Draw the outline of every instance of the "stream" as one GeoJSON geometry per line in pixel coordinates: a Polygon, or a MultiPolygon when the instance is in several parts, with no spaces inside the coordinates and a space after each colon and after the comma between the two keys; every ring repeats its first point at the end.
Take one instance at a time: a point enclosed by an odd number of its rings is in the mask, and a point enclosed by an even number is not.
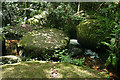
{"type": "Polygon", "coordinates": [[[90,58],[95,59],[100,59],[100,58],[97,52],[94,52],[90,49],[86,49],[81,46],[78,42],[77,39],[70,39],[69,47],[68,47],[71,53],[76,56],[77,55],[83,55],[90,56],[90,58]]]}
{"type": "MultiPolygon", "coordinates": [[[[90,49],[83,48],[78,42],[77,39],[70,39],[70,42],[68,46],[68,51],[72,54],[72,58],[75,59],[80,59],[85,58],[84,65],[88,66],[88,67],[93,69],[99,72],[101,72],[106,75],[109,74],[114,74],[112,73],[108,73],[108,71],[106,67],[104,65],[106,61],[105,59],[107,59],[108,55],[105,55],[105,53],[102,53],[98,51],[98,52],[93,51],[90,49]]],[[[20,41],[18,40],[7,40],[5,41],[6,49],[7,53],[5,54],[10,55],[18,55],[19,56],[19,54],[18,54],[16,44],[20,41]]]]}
{"type": "Polygon", "coordinates": [[[80,59],[85,58],[84,65],[88,66],[88,67],[97,71],[101,73],[107,75],[105,76],[109,75],[111,79],[112,78],[120,78],[120,76],[115,73],[113,69],[111,69],[113,68],[109,66],[109,68],[107,67],[105,67],[106,59],[108,58],[109,54],[105,53],[105,51],[96,51],[98,52],[93,51],[90,49],[83,48],[78,42],[77,39],[70,39],[69,48],[68,46],[70,53],[71,53],[75,56],[72,57],[76,57],[72,59],[80,59]]]}

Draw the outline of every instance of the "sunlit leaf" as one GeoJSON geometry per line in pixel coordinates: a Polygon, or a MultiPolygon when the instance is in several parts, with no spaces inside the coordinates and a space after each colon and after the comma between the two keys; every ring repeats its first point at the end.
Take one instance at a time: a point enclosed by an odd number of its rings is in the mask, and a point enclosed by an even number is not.
{"type": "Polygon", "coordinates": [[[110,40],[110,41],[112,45],[115,44],[115,40],[117,39],[113,38],[110,40]]]}
{"type": "Polygon", "coordinates": [[[117,59],[116,54],[112,54],[112,65],[115,67],[117,64],[117,59]]]}
{"type": "Polygon", "coordinates": [[[111,57],[110,55],[106,61],[105,66],[108,66],[111,62],[111,57]]]}
{"type": "Polygon", "coordinates": [[[100,42],[105,45],[110,46],[110,44],[106,42],[100,42]]]}

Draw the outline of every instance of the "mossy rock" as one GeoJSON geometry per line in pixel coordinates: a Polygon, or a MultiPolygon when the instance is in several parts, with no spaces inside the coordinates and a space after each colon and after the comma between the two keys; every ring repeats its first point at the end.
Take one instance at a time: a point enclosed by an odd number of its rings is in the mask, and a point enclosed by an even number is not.
{"type": "Polygon", "coordinates": [[[85,20],[84,20],[78,25],[76,29],[77,31],[77,37],[78,41],[80,44],[81,45],[86,48],[95,49],[97,48],[95,47],[97,47],[99,42],[106,39],[104,38],[107,36],[109,36],[109,32],[105,31],[101,32],[99,32],[101,28],[100,27],[98,24],[100,23],[99,20],[95,19],[87,19],[85,20]]]}
{"type": "Polygon", "coordinates": [[[67,35],[62,31],[54,28],[52,29],[43,29],[36,31],[29,32],[24,35],[24,36],[20,41],[18,45],[18,46],[22,46],[24,49],[24,53],[26,56],[33,57],[38,57],[47,58],[52,56],[54,50],[59,49],[63,49],[68,45],[69,41],[69,37],[67,37],[67,35]]]}
{"type": "Polygon", "coordinates": [[[26,62],[22,62],[14,64],[10,64],[2,65],[2,78],[104,78],[106,77],[102,74],[100,74],[100,73],[85,66],[77,66],[72,64],[66,63],[51,62],[39,61],[28,61],[26,62]]]}

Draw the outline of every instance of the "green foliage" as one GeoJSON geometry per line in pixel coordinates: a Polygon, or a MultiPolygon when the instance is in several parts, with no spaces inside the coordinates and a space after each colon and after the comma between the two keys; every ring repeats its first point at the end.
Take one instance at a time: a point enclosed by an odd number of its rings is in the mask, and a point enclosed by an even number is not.
{"type": "Polygon", "coordinates": [[[77,65],[83,65],[83,63],[85,59],[85,58],[81,59],[76,59],[72,60],[72,62],[70,63],[77,65]]]}
{"type": "Polygon", "coordinates": [[[106,74],[105,78],[110,78],[109,72],[107,71],[106,70],[106,74]]]}
{"type": "Polygon", "coordinates": [[[118,62],[116,62],[120,60],[120,46],[119,48],[120,44],[120,41],[119,43],[120,39],[119,36],[120,38],[120,25],[119,27],[120,23],[119,24],[120,19],[117,17],[120,17],[118,14],[120,12],[118,7],[118,9],[116,9],[119,5],[120,4],[110,3],[108,8],[103,8],[106,9],[110,12],[108,13],[106,13],[106,17],[108,17],[111,21],[110,20],[111,25],[109,24],[106,25],[110,26],[112,30],[111,31],[110,36],[109,36],[105,38],[109,39],[109,42],[105,41],[101,42],[103,44],[109,47],[109,49],[107,50],[110,54],[107,60],[106,61],[106,65],[105,63],[106,66],[110,65],[110,62],[112,66],[115,67],[116,71],[117,69],[118,62]],[[111,16],[107,16],[110,14],[111,14],[111,16]]]}
{"type": "Polygon", "coordinates": [[[81,3],[81,8],[86,11],[87,14],[88,12],[88,15],[94,15],[94,18],[98,20],[98,24],[96,24],[96,28],[99,29],[95,32],[97,36],[102,37],[100,36],[104,37],[98,40],[100,41],[96,44],[99,44],[98,48],[99,47],[102,47],[100,46],[101,44],[101,43],[107,46],[105,49],[107,49],[108,53],[110,54],[107,60],[106,59],[106,64],[105,64],[106,66],[111,65],[113,65],[117,70],[117,65],[119,64],[118,62],[120,59],[120,21],[119,16],[120,18],[119,12],[120,14],[120,7],[119,9],[120,3],[120,1],[116,2],[111,2],[97,3],[81,3]],[[88,6],[87,8],[88,4],[90,5],[89,9],[88,6]],[[92,12],[93,11],[95,12],[92,12]]]}
{"type": "Polygon", "coordinates": [[[72,59],[71,55],[72,54],[68,53],[68,49],[63,49],[65,50],[60,51],[62,50],[55,50],[54,55],[53,57],[61,59],[60,60],[60,62],[65,62],[70,63],[76,65],[83,65],[83,63],[85,59],[86,58],[80,59],[72,59]]]}
{"type": "Polygon", "coordinates": [[[23,3],[25,2],[20,3],[12,2],[3,2],[2,5],[2,11],[3,17],[2,18],[3,22],[2,20],[3,24],[2,22],[3,26],[7,26],[7,24],[11,25],[15,25],[22,22],[23,20],[24,22],[24,18],[22,17],[26,17],[22,14],[24,14],[24,9],[23,8],[25,4],[23,3]]]}
{"type": "Polygon", "coordinates": [[[111,62],[112,64],[116,69],[118,63],[117,62],[119,59],[120,54],[119,49],[120,49],[119,46],[120,45],[119,42],[120,39],[119,38],[120,34],[119,36],[120,28],[116,26],[115,25],[115,29],[111,32],[114,32],[110,34],[113,36],[109,37],[112,39],[110,39],[110,43],[104,42],[100,42],[103,44],[108,46],[110,50],[107,51],[110,53],[110,54],[107,60],[106,59],[106,64],[104,65],[108,66],[111,62]]]}
{"type": "Polygon", "coordinates": [[[110,78],[110,75],[108,74],[104,77],[106,78],[110,78]]]}
{"type": "Polygon", "coordinates": [[[34,58],[28,57],[22,56],[24,57],[20,57],[22,62],[27,61],[38,61],[38,58],[34,58]]]}
{"type": "Polygon", "coordinates": [[[14,26],[16,26],[16,24],[22,24],[24,23],[32,25],[37,25],[41,26],[40,25],[50,28],[56,28],[64,30],[72,37],[76,35],[76,33],[75,28],[79,21],[83,20],[82,19],[80,16],[76,15],[75,16],[77,9],[77,4],[79,3],[68,3],[70,2],[64,3],[62,2],[58,3],[54,2],[56,3],[44,2],[36,2],[32,3],[28,2],[21,2],[23,3],[14,2],[8,3],[10,2],[3,2],[2,4],[3,8],[2,6],[3,12],[2,11],[3,15],[3,26],[7,26],[7,24],[14,26]]]}
{"type": "MultiPolygon", "coordinates": [[[[94,18],[90,17],[90,19],[98,20],[98,23],[96,24],[95,25],[97,31],[95,31],[95,34],[99,37],[97,38],[101,38],[97,44],[101,44],[101,43],[107,46],[108,46],[107,51],[108,51],[110,55],[106,61],[106,66],[111,65],[112,65],[115,67],[116,67],[118,63],[117,63],[120,59],[120,14],[119,16],[120,10],[120,2],[113,2],[89,3],[73,3],[67,2],[68,3],[59,2],[61,3],[54,2],[56,3],[44,2],[33,2],[35,3],[27,2],[20,2],[22,3],[16,2],[3,2],[2,5],[2,23],[3,21],[2,25],[7,27],[4,28],[7,29],[11,28],[11,26],[14,26],[25,23],[33,25],[38,25],[36,26],[38,27],[34,26],[34,29],[40,29],[40,25],[50,28],[57,28],[63,30],[69,34],[71,38],[76,38],[76,32],[75,28],[79,23],[81,21],[89,17],[86,16],[94,16],[92,17],[94,18]]],[[[59,50],[57,51],[56,51],[53,57],[59,58],[61,61],[76,64],[81,64],[83,60],[76,59],[76,60],[71,59],[71,55],[70,53],[68,54],[67,50],[59,50]]],[[[43,55],[50,57],[43,50],[43,55]]],[[[22,28],[21,31],[16,33],[20,33],[24,32],[22,28]]],[[[15,33],[16,32],[12,30],[11,32],[15,33]]],[[[33,51],[32,55],[35,55],[33,51]]],[[[63,42],[64,44],[64,41],[60,41],[63,42]]],[[[92,34],[89,35],[92,36],[92,34]]]]}
{"type": "Polygon", "coordinates": [[[111,53],[106,61],[105,67],[106,66],[108,66],[111,62],[112,64],[112,66],[116,68],[117,67],[117,63],[118,59],[116,56],[116,54],[111,53]]]}

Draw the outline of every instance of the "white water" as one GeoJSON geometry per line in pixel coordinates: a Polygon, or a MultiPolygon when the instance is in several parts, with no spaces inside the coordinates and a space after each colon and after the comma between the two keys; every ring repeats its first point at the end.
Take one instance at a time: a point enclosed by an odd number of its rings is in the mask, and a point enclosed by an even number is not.
{"type": "Polygon", "coordinates": [[[76,39],[70,39],[70,44],[75,45],[80,45],[76,39]]]}
{"type": "MultiPolygon", "coordinates": [[[[98,53],[91,51],[93,50],[87,49],[86,49],[84,53],[86,55],[90,55],[91,58],[99,58],[98,53]]],[[[70,44],[73,45],[80,45],[76,39],[70,39],[70,44]]],[[[79,46],[78,48],[80,48],[79,46]]]]}
{"type": "Polygon", "coordinates": [[[85,55],[90,55],[91,58],[99,58],[98,54],[95,52],[93,52],[89,49],[85,51],[85,55]]]}

